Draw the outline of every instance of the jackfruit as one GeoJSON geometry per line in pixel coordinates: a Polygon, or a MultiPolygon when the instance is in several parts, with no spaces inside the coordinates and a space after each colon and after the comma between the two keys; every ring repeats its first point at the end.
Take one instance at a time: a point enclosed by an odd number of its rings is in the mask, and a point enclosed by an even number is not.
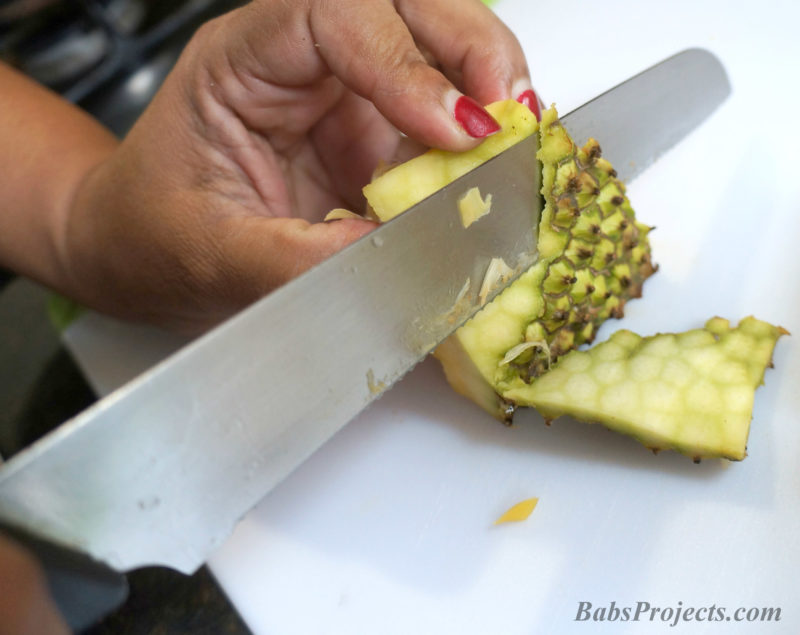
{"type": "Polygon", "coordinates": [[[600,145],[592,139],[578,149],[561,124],[554,108],[544,111],[540,125],[525,106],[508,101],[486,107],[503,128],[471,152],[456,154],[433,150],[376,178],[364,191],[373,214],[381,220],[388,220],[529,134],[540,134],[543,208],[538,235],[538,261],[435,350],[452,387],[507,424],[517,406],[534,406],[548,421],[565,414],[633,436],[654,451],[671,448],[698,460],[711,456],[740,461],[745,456],[755,390],[762,381],[776,342],[786,331],[749,316],[734,328],[723,318],[712,318],[703,329],[643,338],[627,330],[620,330],[607,341],[583,352],[574,349],[593,340],[598,327],[609,317],[622,317],[625,301],[641,295],[643,282],[655,272],[648,239],[649,227],[638,222],[612,165],[600,156],[600,145]]]}

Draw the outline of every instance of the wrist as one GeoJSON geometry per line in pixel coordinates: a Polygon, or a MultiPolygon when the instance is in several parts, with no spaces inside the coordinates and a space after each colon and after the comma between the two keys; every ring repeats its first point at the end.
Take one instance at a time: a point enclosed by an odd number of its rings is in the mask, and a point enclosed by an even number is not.
{"type": "Polygon", "coordinates": [[[63,290],[67,281],[68,258],[65,236],[75,197],[88,173],[113,153],[118,141],[105,129],[76,107],[12,70],[0,65],[0,135],[4,142],[0,146],[0,191],[2,195],[0,211],[0,264],[51,287],[63,290]]]}
{"type": "Polygon", "coordinates": [[[114,189],[104,192],[103,182],[107,178],[108,164],[112,162],[113,152],[89,166],[77,181],[71,197],[54,217],[50,228],[51,234],[52,252],[56,260],[56,269],[52,280],[48,284],[56,290],[79,302],[90,305],[94,302],[93,276],[100,259],[99,253],[109,247],[100,238],[96,220],[103,216],[102,202],[105,198],[105,207],[113,206],[114,202],[107,195],[114,189]]]}

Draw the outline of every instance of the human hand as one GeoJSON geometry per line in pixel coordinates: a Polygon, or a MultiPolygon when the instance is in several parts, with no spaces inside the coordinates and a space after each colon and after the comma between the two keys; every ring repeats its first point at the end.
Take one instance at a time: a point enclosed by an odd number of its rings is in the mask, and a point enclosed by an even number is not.
{"type": "Polygon", "coordinates": [[[49,594],[42,574],[34,559],[14,543],[0,536],[0,635],[59,635],[68,633],[67,627],[57,610],[49,594]]]}
{"type": "Polygon", "coordinates": [[[523,52],[511,32],[478,0],[300,0],[293,2],[259,0],[205,25],[193,39],[160,93],[119,148],[90,174],[79,191],[66,227],[66,260],[72,294],[89,305],[123,317],[151,321],[184,331],[199,331],[219,321],[370,231],[375,225],[363,219],[319,222],[332,207],[363,208],[361,190],[379,161],[392,159],[403,133],[423,144],[451,150],[468,150],[497,125],[478,104],[516,97],[536,108],[523,52]]]}

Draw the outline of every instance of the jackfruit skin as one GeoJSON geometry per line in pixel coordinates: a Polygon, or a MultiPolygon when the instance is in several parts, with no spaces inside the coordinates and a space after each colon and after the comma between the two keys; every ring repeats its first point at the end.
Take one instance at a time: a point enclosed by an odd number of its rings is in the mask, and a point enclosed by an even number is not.
{"type": "Polygon", "coordinates": [[[779,337],[789,332],[750,316],[743,319],[734,329],[726,319],[717,317],[708,321],[704,328],[677,334],[659,334],[644,338],[627,330],[616,331],[608,340],[585,351],[573,351],[563,357],[549,372],[530,383],[508,391],[505,396],[518,404],[536,408],[548,422],[564,414],[589,423],[599,423],[613,430],[632,436],[652,450],[675,450],[698,461],[704,458],[724,458],[737,461],[745,458],[755,390],[762,384],[766,368],[770,366],[774,348],[779,337]]]}
{"type": "Polygon", "coordinates": [[[539,128],[540,142],[539,159],[542,165],[542,192],[545,203],[539,228],[539,259],[537,263],[437,349],[435,355],[441,362],[449,382],[455,390],[471,399],[501,421],[511,423],[516,405],[510,390],[525,385],[548,370],[562,355],[583,344],[592,342],[600,325],[609,317],[622,318],[626,301],[641,296],[644,280],[655,272],[648,237],[649,228],[637,221],[623,186],[610,163],[602,158],[599,145],[593,138],[582,148],[576,147],[559,120],[555,108],[544,112],[539,128]],[[508,351],[523,342],[538,343],[510,362],[502,363],[508,351]]]}
{"type": "MultiPolygon", "coordinates": [[[[597,329],[609,317],[621,317],[627,299],[641,297],[644,280],[655,272],[648,239],[649,227],[637,222],[623,186],[610,163],[602,158],[599,144],[591,138],[583,148],[577,148],[560,122],[554,108],[544,113],[540,129],[541,145],[538,156],[543,166],[543,193],[546,203],[540,227],[539,257],[549,263],[542,285],[546,307],[540,321],[546,333],[552,361],[575,347],[593,340],[597,329]]],[[[531,367],[527,377],[537,377],[543,369],[531,367]]]]}
{"type": "Polygon", "coordinates": [[[592,139],[582,148],[577,148],[560,122],[555,107],[544,112],[540,124],[527,107],[512,100],[490,104],[487,109],[501,125],[501,130],[468,153],[452,153],[434,149],[381,175],[363,189],[369,205],[378,218],[385,222],[526,136],[539,133],[544,205],[539,228],[537,262],[438,348],[435,353],[451,386],[506,424],[512,421],[515,403],[504,395],[509,389],[531,382],[567,351],[592,340],[599,326],[610,317],[622,317],[625,301],[641,295],[643,281],[654,272],[647,235],[650,229],[636,220],[623,186],[609,162],[602,158],[599,144],[592,139]],[[509,350],[524,342],[537,342],[517,358],[503,363],[509,350]]]}

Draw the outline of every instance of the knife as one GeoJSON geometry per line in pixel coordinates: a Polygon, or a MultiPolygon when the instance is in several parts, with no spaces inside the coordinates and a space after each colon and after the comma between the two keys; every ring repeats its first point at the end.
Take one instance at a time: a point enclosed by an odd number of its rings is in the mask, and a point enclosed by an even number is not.
{"type": "MultiPolygon", "coordinates": [[[[224,323],[25,449],[0,468],[0,523],[43,558],[45,570],[73,573],[67,584],[53,584],[54,597],[73,628],[82,628],[124,599],[124,579],[115,573],[160,563],[187,574],[196,570],[230,533],[238,520],[291,471],[479,309],[477,298],[456,302],[467,278],[478,289],[491,258],[502,257],[518,276],[535,262],[540,205],[536,135],[515,145],[224,323]],[[493,194],[493,212],[466,228],[461,224],[457,201],[472,186],[493,194]],[[75,606],[81,579],[96,602],[75,606]]],[[[720,62],[709,52],[693,49],[677,54],[590,101],[561,120],[579,143],[591,133],[601,136],[604,154],[628,181],[701,122],[725,99],[731,90],[720,62]]]]}

